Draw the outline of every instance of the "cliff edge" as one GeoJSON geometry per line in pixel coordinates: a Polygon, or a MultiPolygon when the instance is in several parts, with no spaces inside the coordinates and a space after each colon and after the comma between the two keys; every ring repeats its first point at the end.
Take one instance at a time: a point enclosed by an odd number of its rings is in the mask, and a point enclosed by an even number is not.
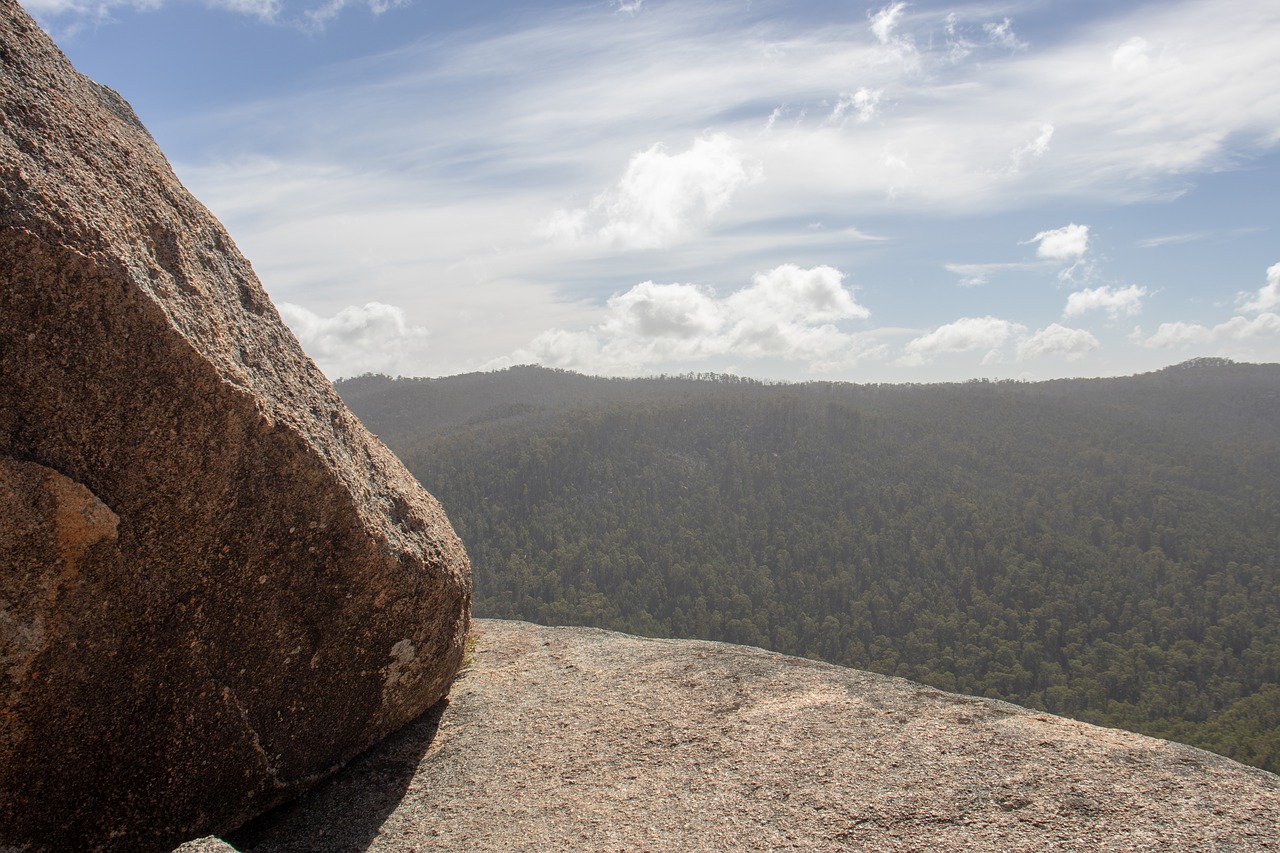
{"type": "Polygon", "coordinates": [[[993,700],[945,693],[920,684],[749,648],[709,642],[646,639],[586,628],[546,628],[518,622],[476,620],[473,659],[444,704],[369,752],[324,786],[229,836],[240,851],[689,851],[694,850],[1005,851],[1086,850],[1280,850],[1280,777],[1190,747],[1059,718],[993,700]]]}

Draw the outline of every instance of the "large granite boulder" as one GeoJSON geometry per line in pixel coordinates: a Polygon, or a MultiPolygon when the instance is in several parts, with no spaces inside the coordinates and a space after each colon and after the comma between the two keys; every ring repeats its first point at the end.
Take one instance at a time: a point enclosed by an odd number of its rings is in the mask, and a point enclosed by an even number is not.
{"type": "Polygon", "coordinates": [[[121,97],[81,76],[13,0],[0,0],[0,848],[166,850],[191,837],[226,831],[332,773],[348,759],[420,714],[446,694],[461,659],[469,617],[470,581],[466,555],[438,504],[352,415],[286,329],[252,271],[219,223],[181,186],[150,136],[121,97]]]}

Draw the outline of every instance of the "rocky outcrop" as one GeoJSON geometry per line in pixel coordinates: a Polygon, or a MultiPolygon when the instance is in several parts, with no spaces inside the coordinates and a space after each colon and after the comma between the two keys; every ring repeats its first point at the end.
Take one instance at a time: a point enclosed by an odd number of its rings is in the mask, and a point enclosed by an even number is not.
{"type": "Polygon", "coordinates": [[[317,851],[766,851],[1280,851],[1280,777],[1190,747],[1068,720],[991,700],[940,692],[920,684],[748,648],[700,641],[652,640],[584,628],[546,628],[523,623],[476,620],[474,663],[459,679],[446,704],[372,750],[329,782],[229,837],[235,849],[257,853],[317,851]]]}
{"type": "Polygon", "coordinates": [[[13,0],[0,0],[0,844],[59,850],[168,850],[186,838],[225,830],[308,787],[440,699],[459,665],[469,612],[469,568],[462,548],[438,505],[346,408],[285,328],[250,267],[217,221],[179,184],[156,145],[119,95],[80,76],[13,0]]]}

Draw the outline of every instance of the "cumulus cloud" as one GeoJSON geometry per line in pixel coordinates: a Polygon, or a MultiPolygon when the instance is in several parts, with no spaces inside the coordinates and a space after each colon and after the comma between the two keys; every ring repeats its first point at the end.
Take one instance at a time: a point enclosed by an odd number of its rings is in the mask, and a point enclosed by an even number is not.
{"type": "Polygon", "coordinates": [[[1017,359],[1022,362],[1050,355],[1063,355],[1068,360],[1074,360],[1091,351],[1098,349],[1100,345],[1096,337],[1086,330],[1068,328],[1054,323],[1018,343],[1017,350],[1017,359]]]}
{"type": "Polygon", "coordinates": [[[1252,312],[1262,312],[1273,308],[1280,307],[1280,263],[1276,263],[1267,269],[1267,284],[1258,290],[1255,297],[1251,298],[1249,294],[1241,294],[1242,310],[1252,312]]]}
{"type": "Polygon", "coordinates": [[[942,326],[909,342],[896,363],[903,366],[921,366],[930,363],[942,355],[984,351],[982,364],[995,364],[1005,360],[1005,345],[1016,341],[1015,355],[1018,362],[1030,361],[1048,356],[1063,356],[1070,362],[1101,346],[1096,337],[1086,330],[1069,328],[1055,323],[1030,335],[1026,326],[989,316],[978,318],[964,318],[942,326]]]}
{"type": "Polygon", "coordinates": [[[710,289],[690,284],[644,282],[608,299],[604,321],[581,331],[554,329],[541,333],[519,357],[531,357],[546,365],[610,373],[635,371],[670,363],[688,365],[719,356],[754,359],[767,358],[806,362],[810,369],[822,371],[852,364],[880,349],[870,341],[839,329],[837,322],[869,317],[869,310],[857,302],[852,291],[844,285],[844,273],[827,266],[804,269],[792,264],[757,274],[750,285],[721,298],[710,289]]]}
{"type": "Polygon", "coordinates": [[[1037,256],[1041,258],[1064,261],[1076,260],[1084,256],[1088,248],[1088,240],[1089,226],[1071,223],[1061,228],[1039,232],[1029,242],[1038,243],[1037,256]]]}
{"type": "Polygon", "coordinates": [[[1208,327],[1198,324],[1191,324],[1180,321],[1162,323],[1154,334],[1144,339],[1139,338],[1140,343],[1144,346],[1150,348],[1177,348],[1206,343],[1212,339],[1214,333],[1208,327]]]}
{"type": "Polygon", "coordinates": [[[383,372],[393,374],[409,372],[426,346],[427,330],[410,324],[403,310],[395,306],[372,301],[362,306],[347,306],[331,317],[322,317],[299,305],[283,302],[278,305],[281,315],[308,354],[330,378],[358,375],[367,372],[383,372]]]}
{"type": "MultiPolygon", "coordinates": [[[[433,218],[403,240],[396,291],[379,269],[380,296],[420,317],[443,317],[420,282],[425,275],[478,316],[507,301],[473,289],[459,266],[483,257],[496,292],[594,295],[592,303],[561,303],[499,339],[490,328],[471,336],[495,352],[508,353],[543,329],[588,329],[577,310],[596,313],[608,292],[642,281],[695,281],[718,264],[746,264],[736,281],[797,254],[796,225],[825,219],[832,254],[806,257],[842,268],[855,252],[871,261],[918,251],[913,260],[930,263],[927,228],[907,229],[883,252],[836,245],[836,223],[855,221],[876,233],[924,213],[928,227],[1051,203],[1114,213],[1122,203],[1176,193],[1203,174],[1256,161],[1278,141],[1275,33],[1280,12],[1253,4],[1151,3],[1088,17],[1026,51],[1005,51],[982,26],[1015,8],[970,3],[949,11],[884,0],[820,22],[807,14],[747,14],[732,4],[645,4],[634,20],[614,13],[639,3],[615,2],[543,10],[455,33],[447,29],[335,75],[310,75],[323,86],[227,112],[196,104],[171,118],[174,137],[208,135],[211,144],[179,155],[201,163],[228,162],[223,153],[261,149],[287,162],[312,162],[391,191],[361,194],[356,205],[318,180],[313,205],[282,204],[278,180],[239,183],[234,205],[266,224],[316,213],[330,220],[394,227],[405,208],[429,199],[433,218]],[[543,233],[589,247],[676,246],[676,251],[621,258],[561,251],[530,238],[530,226],[560,208],[543,233]],[[681,157],[717,147],[694,136],[706,127],[743,143],[715,161],[726,168],[680,169],[681,157]],[[911,69],[893,61],[897,40],[909,35],[920,48],[919,63],[911,69]],[[840,94],[846,92],[845,128],[827,121],[840,94]],[[854,124],[862,106],[875,106],[866,124],[854,124]],[[667,194],[639,190],[644,175],[667,194]],[[1135,32],[1150,40],[1119,50],[1135,32]],[[479,215],[463,217],[451,212],[462,205],[479,215]],[[724,221],[711,240],[695,240],[724,221]]],[[[259,269],[273,268],[272,291],[309,305],[303,284],[315,268],[330,276],[386,255],[384,242],[352,240],[335,226],[328,241],[297,227],[285,255],[251,251],[259,269]]],[[[1045,275],[1098,254],[1099,221],[1080,228],[1080,252],[1055,259],[1051,227],[1063,213],[1030,222],[1045,275]]],[[[1025,15],[1051,26],[1054,13],[1022,5],[1017,13],[1018,32],[1033,33],[1025,15]]],[[[446,336],[467,323],[433,320],[434,347],[446,336]]],[[[968,286],[999,274],[976,266],[958,274],[968,286]]],[[[1059,301],[1032,329],[1063,318],[1059,301]]],[[[264,241],[256,228],[242,228],[243,241],[264,241]]],[[[946,314],[947,318],[993,310],[985,306],[946,314]]],[[[1024,245],[1012,260],[1037,260],[1024,245]]],[[[1081,281],[1051,299],[1100,281],[1081,281]]]]}
{"type": "Polygon", "coordinates": [[[1261,313],[1252,320],[1238,315],[1223,323],[1211,327],[1199,324],[1190,324],[1181,321],[1161,324],[1153,335],[1138,341],[1147,348],[1184,348],[1198,345],[1244,343],[1256,340],[1280,337],[1280,313],[1261,313]]]}
{"type": "Polygon", "coordinates": [[[1124,288],[1114,288],[1106,286],[1078,291],[1069,295],[1063,316],[1071,317],[1097,310],[1105,311],[1110,319],[1116,319],[1122,315],[1135,315],[1142,310],[1142,301],[1148,294],[1147,289],[1136,285],[1131,285],[1124,288]]]}
{"type": "Polygon", "coordinates": [[[537,235],[569,243],[584,243],[624,249],[658,248],[668,245],[711,219],[728,205],[735,193],[763,177],[760,165],[744,156],[741,142],[725,134],[715,133],[698,137],[687,151],[670,155],[660,142],[633,156],[617,184],[594,198],[587,207],[558,211],[538,229],[537,235]]]}
{"type": "Polygon", "coordinates": [[[713,335],[723,327],[725,320],[724,312],[710,291],[691,284],[656,284],[651,281],[646,281],[621,294],[611,297],[608,302],[609,314],[601,330],[615,338],[692,340],[713,335]]]}
{"type": "Polygon", "coordinates": [[[726,301],[732,316],[760,325],[776,322],[832,322],[845,319],[866,319],[870,314],[869,310],[856,302],[851,291],[843,286],[844,274],[828,265],[804,270],[794,265],[784,265],[755,276],[752,285],[731,295],[726,301]]]}
{"type": "Polygon", "coordinates": [[[1078,273],[1086,279],[1093,275],[1093,266],[1085,257],[1088,251],[1089,226],[1072,223],[1061,228],[1039,232],[1028,242],[1037,243],[1037,256],[1045,260],[1069,264],[1059,271],[1058,278],[1065,282],[1075,281],[1078,273]]]}
{"type": "Polygon", "coordinates": [[[909,342],[904,349],[904,355],[898,362],[909,367],[927,364],[941,354],[958,353],[986,350],[983,364],[997,362],[1002,359],[1001,348],[1009,338],[1025,333],[1025,327],[1002,319],[987,316],[979,318],[964,318],[942,326],[909,342]]]}

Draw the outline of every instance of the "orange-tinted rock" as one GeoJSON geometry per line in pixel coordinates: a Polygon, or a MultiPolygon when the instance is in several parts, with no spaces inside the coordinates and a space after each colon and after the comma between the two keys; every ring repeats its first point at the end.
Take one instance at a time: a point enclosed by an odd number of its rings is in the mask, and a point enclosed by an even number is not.
{"type": "Polygon", "coordinates": [[[458,666],[469,616],[470,584],[467,556],[438,504],[349,412],[282,323],[249,265],[217,221],[180,185],[154,142],[120,96],[82,77],[13,0],[0,0],[0,731],[0,844],[49,849],[168,850],[185,839],[224,830],[303,790],[443,697],[458,666]]]}

